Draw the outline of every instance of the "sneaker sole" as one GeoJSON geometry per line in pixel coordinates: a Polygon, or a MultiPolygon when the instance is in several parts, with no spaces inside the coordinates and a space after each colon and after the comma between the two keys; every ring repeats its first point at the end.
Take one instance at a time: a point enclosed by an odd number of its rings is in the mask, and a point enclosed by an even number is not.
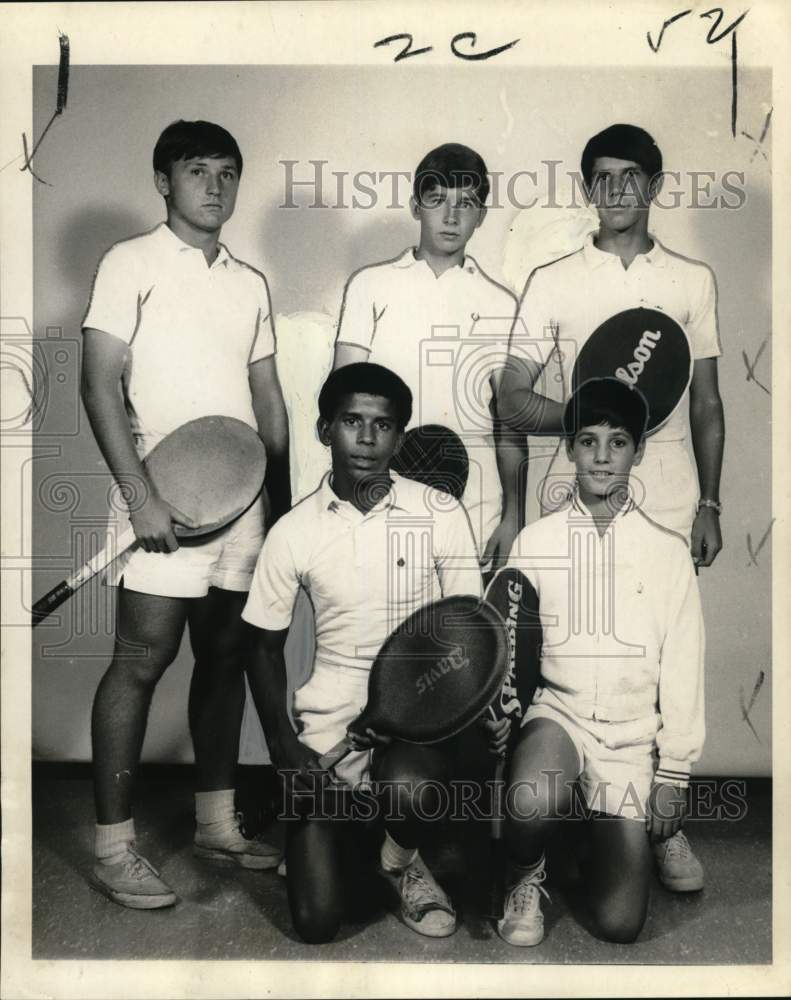
{"type": "Polygon", "coordinates": [[[399,904],[398,915],[402,922],[410,929],[421,936],[433,938],[444,938],[453,935],[457,928],[457,924],[455,914],[452,919],[452,923],[447,927],[434,930],[427,930],[426,925],[412,919],[404,912],[401,906],[401,896],[398,888],[396,876],[391,872],[387,871],[379,866],[379,873],[387,883],[399,904]]]}
{"type": "Polygon", "coordinates": [[[282,859],[281,854],[274,854],[268,857],[264,856],[236,853],[201,847],[194,844],[193,851],[194,856],[206,862],[220,866],[236,866],[251,870],[269,870],[278,867],[282,859]]]}
{"type": "MultiPolygon", "coordinates": [[[[455,917],[451,925],[445,928],[438,928],[434,930],[427,930],[425,925],[419,922],[413,920],[400,910],[399,915],[404,924],[413,931],[422,936],[433,938],[443,938],[448,937],[454,934],[457,928],[455,917]]],[[[426,911],[429,913],[434,911],[426,911]]],[[[439,911],[444,913],[446,911],[439,911]]]]}
{"type": "Polygon", "coordinates": [[[697,877],[689,877],[685,878],[681,877],[673,879],[664,877],[658,873],[658,879],[663,886],[670,891],[675,892],[692,892],[701,891],[704,887],[704,882],[703,878],[697,877]]]}
{"type": "Polygon", "coordinates": [[[121,892],[113,889],[93,876],[88,876],[88,883],[93,889],[117,904],[127,908],[148,910],[153,909],[166,908],[174,905],[180,900],[175,893],[153,896],[139,895],[121,892]]]}
{"type": "Polygon", "coordinates": [[[501,939],[512,946],[519,947],[533,947],[541,943],[544,937],[544,931],[543,926],[538,933],[528,937],[522,937],[518,935],[506,936],[503,930],[498,923],[497,928],[497,932],[501,939]]]}

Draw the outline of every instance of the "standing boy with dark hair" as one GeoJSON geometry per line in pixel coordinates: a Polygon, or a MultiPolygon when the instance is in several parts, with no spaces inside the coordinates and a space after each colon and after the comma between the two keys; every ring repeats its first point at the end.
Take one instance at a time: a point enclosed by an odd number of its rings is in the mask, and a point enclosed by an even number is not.
{"type": "Polygon", "coordinates": [[[519,946],[537,945],[543,936],[540,896],[545,875],[544,848],[573,804],[573,785],[578,784],[591,818],[592,850],[587,898],[600,935],[625,944],[638,936],[646,917],[652,860],[649,844],[662,845],[678,833],[685,814],[690,765],[700,757],[705,732],[703,672],[704,636],[700,598],[691,559],[682,538],[655,525],[631,500],[630,473],[643,457],[647,407],[641,394],[616,379],[597,379],[581,385],[564,410],[565,448],[576,470],[576,487],[571,506],[536,521],[521,532],[509,562],[525,573],[537,592],[543,631],[540,683],[524,719],[510,766],[506,837],[512,868],[504,915],[497,930],[507,942],[519,946]]]}
{"type": "MultiPolygon", "coordinates": [[[[562,367],[564,396],[568,398],[574,355],[604,320],[621,311],[641,306],[663,310],[679,322],[689,337],[694,366],[690,389],[666,424],[647,442],[636,495],[642,509],[657,524],[686,538],[697,566],[710,566],[721,548],[719,487],[724,445],[724,420],[717,375],[717,358],[721,353],[717,324],[715,279],[709,267],[664,248],[648,229],[650,203],[662,184],[662,154],[650,134],[634,125],[614,124],[591,138],[582,153],[582,170],[588,194],[599,215],[599,228],[578,251],[534,271],[528,279],[512,335],[510,355],[498,398],[498,413],[513,428],[530,434],[559,435],[564,404],[543,396],[535,386],[551,356],[566,355],[562,367]]],[[[681,892],[703,888],[703,869],[682,833],[656,849],[659,876],[667,888],[681,892]]],[[[559,445],[543,490],[542,507],[545,513],[566,501],[566,492],[557,486],[573,479],[573,469],[559,445]]]]}
{"type": "Polygon", "coordinates": [[[527,455],[524,435],[513,435],[498,421],[494,406],[496,382],[505,356],[508,334],[517,307],[514,295],[488,277],[474,259],[466,254],[467,243],[485,219],[489,184],[485,163],[476,151],[457,143],[447,143],[429,152],[417,166],[410,203],[412,215],[420,224],[419,244],[392,260],[365,267],[351,276],[344,292],[336,342],[334,367],[361,361],[377,362],[397,372],[409,386],[416,400],[416,424],[439,424],[457,432],[466,446],[471,469],[463,498],[484,565],[495,555],[504,560],[523,522],[524,489],[527,455]]]}
{"type": "MultiPolygon", "coordinates": [[[[411,415],[412,398],[408,387],[396,374],[374,363],[354,363],[331,372],[319,395],[319,439],[331,450],[332,468],[316,491],[296,505],[269,533],[259,558],[243,618],[255,626],[249,680],[275,766],[296,776],[296,788],[313,792],[319,757],[341,740],[367,700],[369,674],[373,660],[389,634],[415,610],[443,596],[481,593],[481,579],[475,547],[464,508],[449,496],[389,471],[411,415]],[[283,652],[299,588],[307,590],[315,616],[316,650],[311,676],[294,694],[295,729],[288,716],[286,671],[283,652]]],[[[398,893],[403,921],[424,936],[444,937],[455,931],[454,907],[417,853],[426,833],[421,817],[437,813],[435,782],[447,782],[453,767],[453,742],[419,746],[398,741],[379,746],[369,730],[370,740],[358,740],[358,748],[336,766],[337,775],[350,786],[373,779],[397,790],[392,810],[385,808],[386,835],[380,854],[381,868],[398,893]]],[[[295,929],[306,942],[317,943],[334,939],[345,913],[344,894],[350,875],[341,864],[347,824],[317,809],[288,823],[286,850],[289,900],[295,929]]]]}
{"type": "Polygon", "coordinates": [[[93,708],[92,727],[97,828],[92,884],[115,902],[134,908],[156,908],[176,903],[176,894],[136,850],[130,795],[141,751],[151,699],[158,680],[176,656],[187,623],[195,661],[189,700],[189,717],[197,769],[195,854],[205,859],[253,868],[273,868],[280,858],[275,847],[243,837],[234,805],[234,785],[244,698],[243,626],[240,617],[265,529],[261,499],[234,524],[201,543],[179,547],[172,525],[185,523],[184,518],[157,494],[140,461],[159,440],[187,421],[211,414],[233,416],[257,429],[267,449],[266,485],[274,521],[290,507],[287,418],[277,374],[269,292],[264,276],[232,256],[219,240],[221,227],[233,214],[243,163],[237,143],[226,130],[213,123],[177,121],[164,130],[154,150],[155,186],[166,202],[167,220],[151,231],[114,245],[100,262],[84,324],[82,397],[101,452],[120,487],[146,498],[130,516],[139,545],[117,568],[118,599],[114,657],[98,688],[93,708]]]}

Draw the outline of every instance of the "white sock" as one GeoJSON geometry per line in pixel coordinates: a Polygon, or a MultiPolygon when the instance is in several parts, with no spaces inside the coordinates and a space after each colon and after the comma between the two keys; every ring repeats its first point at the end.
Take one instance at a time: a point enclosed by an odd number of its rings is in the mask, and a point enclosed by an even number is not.
{"type": "Polygon", "coordinates": [[[109,865],[117,863],[127,851],[129,845],[134,843],[135,839],[134,820],[131,818],[123,822],[112,824],[95,824],[95,858],[102,863],[109,865]]]}
{"type": "Polygon", "coordinates": [[[223,789],[223,790],[195,793],[196,819],[198,826],[203,834],[210,836],[220,836],[235,830],[238,826],[234,804],[235,796],[235,789],[223,789]]]}
{"type": "Polygon", "coordinates": [[[385,838],[380,851],[380,862],[384,871],[393,871],[405,868],[414,861],[418,853],[417,849],[402,848],[390,835],[386,830],[385,838]]]}

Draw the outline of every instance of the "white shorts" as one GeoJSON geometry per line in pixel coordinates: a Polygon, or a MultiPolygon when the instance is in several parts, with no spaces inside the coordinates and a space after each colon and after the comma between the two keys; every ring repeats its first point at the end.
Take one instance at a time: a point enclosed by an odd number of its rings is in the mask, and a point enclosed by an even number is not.
{"type": "Polygon", "coordinates": [[[123,580],[124,587],[130,590],[164,597],[187,598],[199,598],[206,595],[210,587],[234,591],[249,591],[257,559],[264,540],[264,513],[260,496],[248,511],[226,528],[208,537],[181,541],[179,549],[172,553],[148,553],[139,549],[124,554],[111,565],[105,577],[105,583],[115,587],[123,580]]]}
{"type": "MultiPolygon", "coordinates": [[[[325,754],[346,735],[347,727],[360,713],[367,703],[369,671],[356,668],[344,667],[316,660],[310,679],[295,692],[293,707],[301,742],[319,754],[325,754]]],[[[369,783],[371,750],[350,752],[334,769],[338,779],[352,786],[369,783]]]]}
{"type": "Polygon", "coordinates": [[[551,689],[538,688],[522,722],[522,727],[534,719],[550,719],[562,727],[574,745],[579,761],[578,781],[588,808],[602,813],[645,822],[647,802],[653,780],[655,736],[659,725],[659,715],[622,722],[605,722],[582,718],[572,713],[551,689]]]}

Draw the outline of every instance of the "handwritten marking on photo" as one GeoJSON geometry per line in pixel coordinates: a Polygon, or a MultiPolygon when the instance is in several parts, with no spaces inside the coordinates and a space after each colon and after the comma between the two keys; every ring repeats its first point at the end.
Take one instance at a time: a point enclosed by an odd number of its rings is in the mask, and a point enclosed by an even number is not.
{"type": "Polygon", "coordinates": [[[768,527],[761,539],[759,541],[757,547],[753,550],[752,543],[751,533],[747,532],[747,546],[751,561],[747,563],[748,567],[752,565],[758,566],[757,556],[767,541],[771,533],[775,518],[772,518],[768,527]]]}
{"type": "Polygon", "coordinates": [[[762,669],[758,674],[748,703],[745,705],[744,689],[740,685],[740,704],[743,722],[746,722],[759,744],[762,742],[750,718],[750,714],[765,680],[765,673],[762,669]]]}

